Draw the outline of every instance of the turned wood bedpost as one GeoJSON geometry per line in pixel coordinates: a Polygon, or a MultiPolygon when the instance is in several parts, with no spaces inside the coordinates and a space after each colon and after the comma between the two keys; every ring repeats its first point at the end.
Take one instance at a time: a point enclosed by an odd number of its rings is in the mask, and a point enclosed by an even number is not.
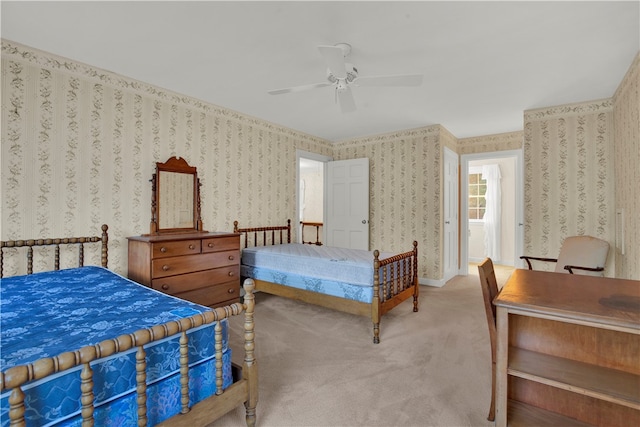
{"type": "Polygon", "coordinates": [[[417,251],[418,242],[414,240],[413,245],[413,285],[414,289],[413,298],[413,311],[418,313],[419,308],[418,303],[419,291],[418,272],[417,268],[418,260],[418,249],[417,251]]]}
{"type": "Polygon", "coordinates": [[[147,420],[147,399],[146,394],[147,390],[146,383],[146,370],[147,366],[146,359],[146,352],[142,344],[137,348],[136,355],[136,400],[137,406],[138,424],[141,425],[146,426],[147,420]]]}
{"type": "Polygon", "coordinates": [[[200,179],[201,178],[196,178],[196,190],[194,190],[196,193],[196,217],[197,215],[196,222],[196,229],[202,231],[203,231],[203,222],[201,216],[201,205],[200,188],[202,185],[200,179]]]}
{"type": "Polygon", "coordinates": [[[108,262],[108,225],[104,223],[101,227],[102,231],[101,242],[102,240],[101,255],[101,263],[102,267],[107,268],[108,262]]]}
{"type": "Polygon", "coordinates": [[[291,243],[291,219],[288,219],[287,222],[287,243],[291,243]]]}
{"type": "Polygon", "coordinates": [[[215,394],[220,396],[223,392],[223,371],[222,373],[223,365],[223,357],[222,330],[222,326],[221,321],[217,321],[214,328],[215,364],[215,377],[216,389],[215,394]]]}
{"type": "Polygon", "coordinates": [[[24,401],[25,396],[20,386],[13,389],[9,397],[9,403],[10,407],[9,412],[9,417],[11,421],[11,426],[24,427],[27,425],[24,419],[25,412],[25,408],[24,401]]]}
{"type": "Polygon", "coordinates": [[[89,362],[85,362],[81,371],[81,405],[82,427],[94,427],[94,396],[93,389],[94,385],[93,378],[93,371],[89,362]]]}
{"type": "Polygon", "coordinates": [[[32,274],[33,272],[33,247],[31,246],[29,246],[27,250],[27,274],[32,274]]]}
{"type": "Polygon", "coordinates": [[[246,413],[246,422],[248,427],[254,427],[256,422],[256,408],[258,400],[258,369],[254,352],[255,348],[254,317],[255,298],[253,293],[255,289],[255,282],[251,279],[245,279],[243,286],[245,293],[243,305],[245,310],[244,335],[244,343],[245,355],[242,374],[248,381],[248,397],[245,403],[246,413]]]}
{"type": "Polygon", "coordinates": [[[380,270],[379,251],[375,249],[374,254],[374,273],[373,294],[371,306],[371,313],[373,325],[373,341],[376,345],[380,342],[379,334],[380,314],[380,298],[379,294],[380,284],[379,268],[380,270]]]}
{"type": "MultiPolygon", "coordinates": [[[[57,271],[60,269],[60,248],[59,243],[55,243],[54,246],[54,270],[57,271]]],[[[83,245],[79,243],[79,266],[82,266],[83,260],[83,245]]]]}
{"type": "MultiPolygon", "coordinates": [[[[179,348],[180,355],[179,359],[180,363],[180,376],[181,398],[181,413],[186,413],[190,411],[189,404],[190,401],[189,396],[189,360],[188,347],[189,339],[185,330],[182,330],[179,341],[179,348]]],[[[219,327],[219,321],[214,328],[214,330],[219,327]]],[[[217,360],[216,362],[216,368],[217,366],[217,360]]],[[[217,368],[216,373],[217,375],[217,368]]]]}
{"type": "Polygon", "coordinates": [[[155,172],[150,180],[151,184],[151,213],[150,230],[150,234],[156,234],[158,229],[158,216],[156,195],[157,181],[157,177],[155,172]]]}

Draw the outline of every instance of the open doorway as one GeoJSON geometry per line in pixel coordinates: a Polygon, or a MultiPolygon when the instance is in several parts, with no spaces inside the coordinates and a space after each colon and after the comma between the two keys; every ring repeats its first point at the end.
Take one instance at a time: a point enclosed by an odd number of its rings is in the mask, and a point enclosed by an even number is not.
{"type": "Polygon", "coordinates": [[[303,243],[319,245],[323,245],[323,230],[325,211],[325,183],[326,163],[332,160],[332,158],[316,154],[298,150],[297,155],[297,198],[298,202],[297,211],[298,243],[303,243]]]}
{"type": "Polygon", "coordinates": [[[463,155],[461,159],[461,247],[461,274],[468,274],[468,262],[480,262],[486,256],[491,257],[495,264],[516,267],[521,265],[519,258],[522,252],[523,243],[522,216],[523,197],[522,162],[522,149],[498,152],[463,155]]]}

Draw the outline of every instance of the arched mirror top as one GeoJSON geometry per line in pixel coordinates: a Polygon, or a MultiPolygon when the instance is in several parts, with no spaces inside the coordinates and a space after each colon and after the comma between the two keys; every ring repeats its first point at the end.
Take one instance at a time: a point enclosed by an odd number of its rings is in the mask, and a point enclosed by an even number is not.
{"type": "Polygon", "coordinates": [[[152,179],[152,213],[150,229],[150,234],[175,233],[184,232],[203,231],[200,207],[200,195],[199,190],[200,184],[197,174],[196,167],[189,165],[185,159],[173,156],[163,163],[156,162],[156,171],[152,179]]]}

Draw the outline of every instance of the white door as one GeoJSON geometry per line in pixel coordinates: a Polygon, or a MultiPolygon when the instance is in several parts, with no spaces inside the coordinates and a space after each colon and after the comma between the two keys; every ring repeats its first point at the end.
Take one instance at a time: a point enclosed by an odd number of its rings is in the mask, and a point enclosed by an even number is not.
{"type": "Polygon", "coordinates": [[[443,279],[446,281],[457,275],[458,267],[458,155],[445,147],[444,152],[444,222],[443,230],[444,232],[444,250],[443,279]]]}
{"type": "Polygon", "coordinates": [[[326,206],[325,233],[326,245],[331,246],[369,250],[369,158],[335,161],[327,163],[327,182],[326,187],[327,193],[326,206]]]}

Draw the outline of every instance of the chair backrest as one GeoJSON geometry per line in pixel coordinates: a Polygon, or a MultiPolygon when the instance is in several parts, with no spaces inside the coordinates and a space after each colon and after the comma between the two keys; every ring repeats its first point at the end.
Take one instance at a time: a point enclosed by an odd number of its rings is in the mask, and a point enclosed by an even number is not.
{"type": "MultiPolygon", "coordinates": [[[[555,272],[562,273],[570,273],[563,267],[566,265],[594,268],[605,267],[609,249],[609,243],[603,240],[590,236],[572,236],[565,239],[561,248],[556,265],[555,272]]],[[[592,272],[581,270],[574,270],[574,274],[581,274],[599,276],[603,276],[604,272],[592,272]]]]}
{"type": "Polygon", "coordinates": [[[491,345],[492,357],[492,361],[495,361],[496,351],[496,308],[493,304],[493,301],[498,293],[498,287],[493,264],[491,258],[486,258],[482,263],[478,265],[478,269],[485,309],[489,330],[491,345]]]}

